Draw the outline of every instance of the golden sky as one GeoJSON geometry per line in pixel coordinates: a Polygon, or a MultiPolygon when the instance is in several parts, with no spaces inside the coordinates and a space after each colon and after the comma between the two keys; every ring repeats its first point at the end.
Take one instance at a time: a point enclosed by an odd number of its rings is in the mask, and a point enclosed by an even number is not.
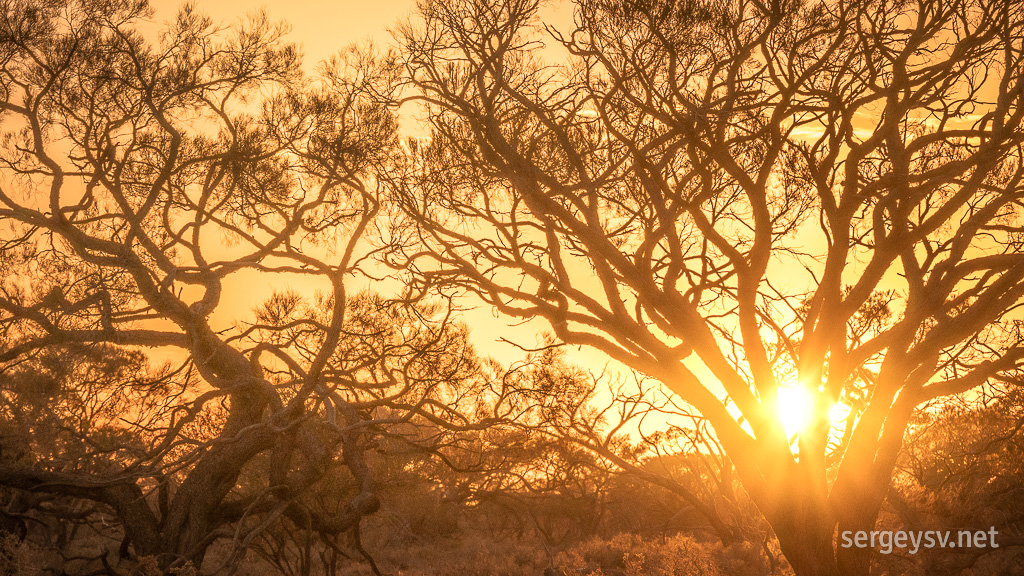
{"type": "MultiPolygon", "coordinates": [[[[397,21],[409,15],[415,7],[415,0],[338,0],[331,2],[313,2],[302,0],[201,0],[196,3],[200,10],[213,18],[214,22],[224,25],[231,25],[262,8],[266,10],[272,21],[286,21],[292,28],[290,38],[302,47],[307,70],[312,70],[316,63],[328,57],[349,44],[370,40],[387,46],[392,41],[387,29],[392,28],[397,21]]],[[[156,9],[155,18],[157,24],[171,19],[184,2],[180,0],[151,0],[151,5],[156,9]]]]}
{"type": "MultiPolygon", "coordinates": [[[[411,16],[416,7],[416,0],[388,0],[317,2],[298,0],[195,0],[199,11],[210,16],[216,25],[229,27],[264,9],[272,22],[284,21],[292,28],[288,38],[301,46],[305,70],[312,74],[318,62],[328,58],[348,45],[370,41],[382,49],[396,45],[388,29],[394,29],[399,22],[411,16]]],[[[225,279],[224,292],[233,296],[214,312],[212,319],[215,329],[227,328],[239,320],[251,318],[251,309],[275,290],[294,289],[306,295],[329,287],[287,275],[271,275],[245,270],[225,279]]],[[[497,357],[506,363],[523,358],[523,352],[503,342],[501,338],[510,338],[525,346],[538,345],[537,332],[547,327],[539,320],[523,324],[510,319],[496,317],[489,307],[481,304],[464,314],[463,319],[471,328],[473,342],[483,354],[497,357]]],[[[155,30],[172,19],[185,2],[181,0],[150,0],[155,12],[152,25],[155,30]]],[[[566,29],[572,18],[568,3],[555,1],[542,10],[543,21],[566,29]]],[[[604,355],[595,351],[576,351],[577,361],[599,373],[608,361],[604,355]]],[[[373,286],[363,278],[353,278],[349,288],[356,290],[373,286]]]]}
{"type": "MultiPolygon", "coordinates": [[[[350,44],[370,41],[382,48],[395,46],[389,30],[411,15],[416,6],[416,0],[388,0],[317,2],[298,0],[198,0],[196,4],[201,12],[208,14],[217,25],[231,26],[262,9],[266,11],[271,21],[284,21],[292,28],[288,38],[302,48],[306,72],[312,72],[317,64],[350,44]]],[[[518,324],[514,319],[497,317],[488,305],[478,304],[462,316],[471,329],[472,340],[481,353],[495,357],[506,364],[522,358],[524,353],[501,340],[507,338],[528,347],[540,344],[538,333],[548,327],[540,319],[518,324]]],[[[225,280],[225,292],[234,296],[219,308],[212,319],[216,329],[227,328],[239,320],[251,318],[251,309],[275,290],[295,289],[307,295],[328,286],[311,283],[308,279],[246,271],[235,274],[225,280]]],[[[573,348],[569,353],[569,360],[598,374],[609,368],[615,373],[623,368],[598,351],[573,348]]],[[[572,11],[568,2],[556,1],[544,5],[540,19],[564,32],[571,29],[572,11]]],[[[155,10],[153,25],[157,28],[172,18],[184,2],[180,0],[150,0],[155,10]]],[[[375,288],[365,279],[352,279],[350,289],[375,288]]],[[[697,362],[691,368],[710,379],[710,373],[697,362]]],[[[562,55],[551,51],[546,57],[556,60],[562,55]]]]}

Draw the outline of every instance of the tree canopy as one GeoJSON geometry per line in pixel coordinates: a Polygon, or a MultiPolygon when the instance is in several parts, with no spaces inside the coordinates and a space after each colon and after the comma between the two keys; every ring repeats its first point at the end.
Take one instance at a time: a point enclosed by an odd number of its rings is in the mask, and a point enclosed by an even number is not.
{"type": "Polygon", "coordinates": [[[139,21],[150,14],[145,2],[4,2],[0,22],[0,112],[3,116],[0,271],[0,330],[4,420],[0,484],[23,491],[79,498],[113,508],[126,538],[122,550],[155,560],[161,569],[199,566],[210,544],[228,537],[241,553],[275,517],[289,518],[330,543],[357,530],[361,519],[380,506],[363,452],[369,448],[364,432],[380,421],[409,420],[416,413],[447,424],[461,408],[451,402],[456,387],[477,385],[480,366],[461,328],[438,303],[394,302],[348,288],[368,250],[361,243],[380,209],[381,187],[372,173],[393,155],[397,122],[387,100],[399,72],[391,60],[354,48],[342,51],[313,78],[302,74],[298,49],[283,39],[286,28],[258,15],[227,32],[187,5],[154,42],[139,31],[139,21]],[[277,278],[261,296],[228,292],[232,276],[277,278]],[[308,495],[343,477],[351,479],[330,506],[306,507],[308,495]],[[253,312],[238,319],[218,313],[248,300],[253,312]],[[288,280],[317,290],[287,290],[288,280]]]}
{"type": "MultiPolygon", "coordinates": [[[[73,521],[114,510],[122,555],[152,558],[161,571],[201,565],[213,543],[231,542],[226,571],[257,541],[282,572],[310,570],[314,537],[326,572],[353,549],[379,571],[360,543],[360,524],[381,507],[379,479],[412,476],[485,507],[515,493],[598,499],[619,472],[665,489],[702,515],[723,542],[747,539],[762,527],[741,510],[745,497],[762,513],[796,575],[866,575],[872,551],[838,546],[837,533],[874,528],[897,470],[920,461],[922,405],[997,383],[1012,388],[1024,363],[1024,250],[1020,212],[1024,195],[1024,3],[991,0],[723,0],[575,0],[569,29],[546,25],[540,0],[425,0],[395,32],[397,52],[350,46],[307,75],[285,28],[260,14],[233,28],[220,28],[189,4],[158,33],[145,32],[146,1],[9,1],[0,14],[0,485],[23,494],[69,497],[95,505],[73,521]],[[540,320],[550,333],[524,362],[488,360],[475,353],[460,310],[481,303],[516,321],[540,320]],[[555,347],[590,346],[623,367],[636,383],[658,382],[674,396],[662,402],[620,388],[602,410],[596,391],[610,381],[572,367],[555,347]],[[678,427],[631,440],[622,435],[627,423],[659,410],[678,427]],[[777,413],[794,389],[807,403],[806,418],[790,431],[777,413]],[[420,135],[404,134],[400,118],[408,111],[423,122],[420,135]]],[[[530,509],[534,524],[551,542],[559,524],[530,509]]],[[[593,533],[601,520],[595,509],[570,512],[593,533]]]]}
{"type": "Polygon", "coordinates": [[[709,419],[751,496],[772,525],[797,574],[865,573],[869,551],[835,548],[835,531],[871,529],[884,498],[909,420],[917,405],[995,380],[1017,380],[1024,351],[1018,309],[1024,292],[1021,232],[1024,5],[1010,1],[683,2],[581,0],[571,30],[538,29],[538,2],[423,2],[420,17],[401,30],[409,99],[422,103],[431,136],[412,147],[406,173],[395,181],[401,204],[416,228],[414,246],[393,256],[394,265],[407,270],[414,290],[469,292],[514,318],[544,318],[559,341],[598,348],[617,361],[657,379],[709,419]],[[780,387],[802,387],[813,407],[793,446],[776,415],[780,387]],[[851,408],[843,423],[828,417],[836,403],[851,408]]]}

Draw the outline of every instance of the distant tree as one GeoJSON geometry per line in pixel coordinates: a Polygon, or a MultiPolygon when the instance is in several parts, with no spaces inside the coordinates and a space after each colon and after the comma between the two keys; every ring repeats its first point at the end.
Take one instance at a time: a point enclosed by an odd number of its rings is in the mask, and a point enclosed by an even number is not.
{"type": "MultiPolygon", "coordinates": [[[[591,489],[603,509],[615,482],[629,478],[670,492],[726,545],[746,540],[760,540],[762,536],[758,519],[751,519],[750,507],[736,498],[733,468],[709,428],[707,421],[659,390],[655,390],[633,372],[625,379],[608,373],[594,374],[567,361],[564,349],[551,344],[510,367],[505,376],[505,393],[527,407],[508,424],[520,430],[557,459],[567,459],[581,470],[568,469],[582,481],[600,482],[591,489]],[[652,424],[644,420],[667,420],[667,423],[652,424]]],[[[565,474],[554,473],[555,483],[569,479],[565,474]]],[[[654,528],[649,520],[643,528],[654,528]]],[[[546,474],[533,474],[542,479],[546,474]]]]}
{"type": "MultiPolygon", "coordinates": [[[[298,49],[282,40],[285,29],[258,16],[230,30],[221,30],[189,5],[149,40],[138,22],[151,16],[145,2],[13,0],[0,3],[0,421],[0,484],[6,490],[80,505],[78,520],[104,524],[106,536],[124,539],[121,554],[152,558],[164,569],[202,561],[211,544],[227,539],[231,563],[275,522],[289,522],[314,540],[356,535],[361,520],[380,506],[374,477],[364,456],[379,428],[418,417],[457,424],[450,400],[478,369],[465,333],[441,304],[395,303],[349,287],[372,248],[367,239],[380,210],[380,184],[374,176],[393,156],[397,122],[387,103],[398,74],[392,59],[349,48],[321,66],[315,79],[302,76],[298,49]],[[277,287],[273,294],[243,294],[238,287],[277,287]],[[147,361],[143,352],[174,362],[165,368],[147,361]]],[[[33,512],[55,512],[49,504],[33,512]]]]}
{"type": "MultiPolygon", "coordinates": [[[[4,366],[0,378],[0,438],[3,478],[0,484],[6,514],[20,519],[32,544],[65,549],[76,532],[117,543],[125,532],[115,523],[101,521],[108,507],[120,508],[117,498],[130,499],[131,493],[127,486],[111,487],[103,498],[99,489],[93,498],[75,499],[72,495],[84,494],[88,485],[107,479],[138,472],[142,491],[154,491],[154,503],[167,497],[170,484],[156,469],[144,474],[133,467],[142,465],[141,456],[151,451],[161,438],[154,432],[178,404],[189,380],[188,375],[165,366],[151,366],[143,353],[100,343],[92,345],[76,344],[47,346],[4,366]],[[9,489],[24,482],[26,473],[35,467],[65,474],[65,481],[79,480],[80,485],[29,492],[9,489]]],[[[97,560],[93,550],[85,555],[97,560]]]]}
{"type": "Polygon", "coordinates": [[[746,541],[765,542],[764,524],[750,503],[737,495],[733,471],[700,418],[679,419],[667,430],[633,439],[627,431],[636,428],[642,419],[663,417],[670,410],[635,382],[614,380],[609,374],[595,375],[566,361],[563,348],[553,345],[540,348],[506,368],[490,360],[484,386],[472,387],[472,405],[458,408],[474,426],[438,426],[423,418],[383,429],[373,457],[373,468],[386,476],[380,487],[388,493],[387,515],[399,538],[423,539],[480,533],[496,538],[542,543],[549,552],[595,537],[607,538],[623,532],[663,535],[684,530],[718,538],[727,545],[746,541]],[[603,389],[611,384],[617,393],[608,396],[603,389]]]}
{"type": "Polygon", "coordinates": [[[708,420],[748,494],[773,527],[784,553],[798,575],[866,574],[871,550],[838,548],[838,532],[872,529],[886,495],[908,423],[920,404],[997,380],[1017,381],[1024,352],[1018,311],[1024,292],[1021,202],[1024,197],[1024,3],[970,0],[761,2],[747,1],[578,0],[572,30],[541,29],[536,0],[423,1],[418,17],[399,31],[408,79],[407,100],[419,103],[430,128],[429,137],[407,141],[407,169],[391,177],[407,219],[393,228],[409,245],[390,254],[391,264],[407,271],[415,293],[469,293],[512,317],[545,320],[562,343],[592,346],[623,364],[660,381],[708,420]],[[802,387],[813,409],[802,429],[791,439],[776,416],[780,385],[802,387]],[[832,422],[829,409],[838,403],[851,408],[845,422],[832,422]]]}
{"type": "Polygon", "coordinates": [[[1024,406],[1021,387],[994,384],[968,395],[958,396],[918,415],[912,420],[903,451],[897,463],[893,486],[888,495],[884,517],[916,530],[997,530],[997,548],[949,549],[929,549],[908,556],[900,551],[878,558],[918,566],[925,574],[961,574],[966,568],[978,573],[1011,573],[1024,557],[1024,539],[1020,537],[1024,524],[1024,462],[1021,457],[1024,452],[1024,406]]]}

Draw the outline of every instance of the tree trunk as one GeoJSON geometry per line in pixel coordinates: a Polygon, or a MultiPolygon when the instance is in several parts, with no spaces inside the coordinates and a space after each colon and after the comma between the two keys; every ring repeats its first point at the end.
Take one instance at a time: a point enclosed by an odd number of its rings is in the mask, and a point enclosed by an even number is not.
{"type": "Polygon", "coordinates": [[[881,501],[876,495],[869,493],[863,493],[855,500],[849,499],[844,502],[832,502],[838,521],[838,532],[836,550],[837,563],[843,576],[867,576],[870,571],[871,548],[865,547],[843,547],[843,533],[855,533],[861,531],[870,532],[874,527],[881,501]]]}
{"type": "Polygon", "coordinates": [[[835,520],[831,512],[825,488],[805,474],[806,470],[796,464],[778,479],[773,488],[768,492],[772,501],[761,507],[775,532],[782,551],[797,576],[849,576],[839,571],[834,543],[835,520]]]}
{"type": "Polygon", "coordinates": [[[839,570],[833,548],[831,534],[822,532],[806,526],[801,526],[793,522],[772,522],[773,526],[783,554],[792,567],[796,576],[839,576],[843,573],[839,570]]]}

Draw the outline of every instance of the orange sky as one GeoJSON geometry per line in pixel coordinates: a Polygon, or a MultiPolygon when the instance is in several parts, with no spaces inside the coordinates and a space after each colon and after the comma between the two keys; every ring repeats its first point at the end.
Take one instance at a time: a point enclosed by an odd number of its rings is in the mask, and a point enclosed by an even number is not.
{"type": "MultiPolygon", "coordinates": [[[[196,4],[200,11],[210,16],[216,25],[231,26],[261,9],[265,9],[271,21],[284,21],[292,27],[288,38],[301,46],[306,72],[312,72],[317,64],[350,44],[370,41],[383,48],[395,45],[388,30],[395,28],[398,22],[409,17],[416,8],[416,0],[375,0],[367,1],[342,0],[335,2],[312,3],[299,0],[197,0],[196,4]]],[[[277,289],[293,288],[307,295],[327,288],[326,284],[317,284],[305,278],[243,271],[225,278],[225,294],[233,294],[217,310],[211,319],[215,329],[225,329],[240,320],[250,320],[252,308],[277,289]]],[[[539,343],[538,332],[548,327],[541,320],[535,320],[523,325],[506,318],[497,318],[488,305],[481,304],[463,315],[463,320],[471,327],[473,342],[483,354],[493,356],[506,363],[521,359],[524,353],[500,340],[504,338],[514,339],[520,345],[531,347],[539,343]]],[[[572,11],[567,8],[569,3],[554,1],[542,9],[543,21],[566,30],[571,22],[572,11]]],[[[150,0],[154,9],[153,28],[162,28],[164,23],[172,19],[184,1],[180,0],[150,0]]],[[[591,350],[574,351],[573,360],[596,372],[602,372],[608,360],[604,354],[591,350]]],[[[360,277],[351,282],[350,289],[365,288],[368,282],[360,277]]]]}
{"type": "MultiPolygon", "coordinates": [[[[264,8],[273,21],[285,20],[292,26],[291,39],[302,46],[307,70],[311,70],[319,61],[328,57],[347,45],[369,39],[387,46],[391,41],[387,29],[393,27],[396,21],[409,15],[415,7],[415,0],[372,0],[368,1],[340,0],[332,2],[310,2],[299,0],[219,0],[195,2],[201,11],[211,16],[215,22],[225,25],[232,25],[247,15],[264,8]]],[[[156,9],[155,20],[159,23],[171,19],[177,10],[184,2],[180,0],[151,0],[151,5],[156,9]]]]}
{"type": "MultiPolygon", "coordinates": [[[[381,47],[395,46],[388,30],[415,11],[415,0],[375,0],[359,2],[348,0],[334,2],[312,3],[295,0],[219,0],[198,0],[196,5],[219,25],[230,26],[263,8],[271,20],[287,22],[291,27],[290,39],[301,46],[306,70],[312,72],[317,63],[329,57],[347,45],[368,40],[381,47]]],[[[271,275],[254,272],[235,273],[225,281],[225,293],[234,295],[218,309],[212,319],[215,329],[227,328],[238,321],[251,318],[251,309],[276,289],[293,288],[308,295],[327,286],[284,275],[271,275]]],[[[505,337],[527,347],[539,344],[538,331],[548,328],[544,322],[537,320],[518,325],[512,319],[496,317],[489,306],[481,304],[464,314],[463,319],[471,328],[473,342],[483,354],[494,356],[506,364],[522,358],[524,353],[501,341],[505,337]]],[[[608,368],[616,371],[623,369],[599,351],[574,348],[569,353],[569,360],[598,374],[608,368]]],[[[541,17],[544,22],[564,31],[570,29],[572,12],[567,3],[556,1],[543,7],[541,17]]],[[[184,3],[180,0],[150,0],[155,10],[154,23],[156,27],[173,18],[178,8],[184,3]]],[[[710,373],[696,361],[691,368],[710,379],[710,373]]],[[[368,285],[364,279],[353,281],[351,288],[359,289],[368,285]]],[[[557,53],[547,53],[548,58],[558,59],[557,53]]]]}

